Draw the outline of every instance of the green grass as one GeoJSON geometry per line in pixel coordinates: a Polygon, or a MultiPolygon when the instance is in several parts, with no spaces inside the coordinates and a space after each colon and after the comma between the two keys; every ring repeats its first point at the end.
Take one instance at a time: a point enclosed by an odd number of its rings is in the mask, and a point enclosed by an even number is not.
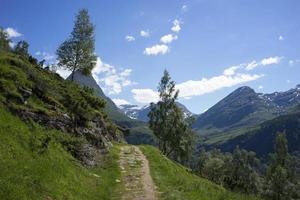
{"type": "Polygon", "coordinates": [[[149,161],[150,166],[151,174],[158,189],[160,193],[160,199],[165,200],[257,200],[258,198],[248,196],[231,192],[205,179],[199,177],[193,174],[186,168],[177,163],[174,162],[161,155],[158,149],[150,146],[139,146],[149,161]]]}
{"type": "Polygon", "coordinates": [[[105,155],[100,167],[87,168],[83,166],[75,159],[71,155],[71,154],[62,143],[71,143],[80,139],[72,137],[56,130],[47,130],[35,124],[29,126],[5,110],[0,103],[0,200],[15,200],[32,199],[36,200],[53,199],[70,199],[74,200],[91,199],[103,200],[110,199],[116,187],[116,179],[120,179],[120,172],[117,161],[119,152],[117,148],[112,148],[109,154],[105,155]],[[46,146],[46,138],[50,139],[46,146]]]}

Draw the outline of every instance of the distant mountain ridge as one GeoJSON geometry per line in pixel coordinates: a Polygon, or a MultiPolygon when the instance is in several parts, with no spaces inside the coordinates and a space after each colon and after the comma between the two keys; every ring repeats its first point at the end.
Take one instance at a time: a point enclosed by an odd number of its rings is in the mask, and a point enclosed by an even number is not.
{"type": "MultiPolygon", "coordinates": [[[[125,105],[121,105],[117,106],[123,111],[123,113],[132,119],[135,119],[140,120],[146,122],[150,121],[149,120],[148,116],[147,116],[150,111],[150,105],[145,105],[147,106],[140,107],[136,105],[128,104],[123,104],[125,105]]],[[[178,102],[176,102],[177,106],[181,109],[183,113],[185,118],[195,115],[190,111],[182,104],[178,102]]]]}
{"type": "Polygon", "coordinates": [[[252,88],[245,86],[238,88],[198,117],[193,125],[200,135],[205,135],[222,133],[233,130],[257,125],[264,121],[272,119],[280,115],[287,113],[288,110],[300,103],[300,85],[297,85],[296,87],[285,92],[276,92],[269,94],[256,93],[252,88]]]}

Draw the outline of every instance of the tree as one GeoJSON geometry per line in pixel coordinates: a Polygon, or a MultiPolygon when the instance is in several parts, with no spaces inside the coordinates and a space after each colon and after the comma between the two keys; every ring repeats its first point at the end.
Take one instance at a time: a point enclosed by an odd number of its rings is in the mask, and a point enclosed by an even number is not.
{"type": "Polygon", "coordinates": [[[95,48],[94,29],[94,25],[90,21],[87,9],[82,9],[76,17],[74,27],[70,37],[65,41],[61,44],[57,50],[58,62],[58,66],[65,68],[72,71],[71,79],[73,82],[73,76],[75,71],[79,70],[86,74],[90,74],[96,63],[96,55],[94,54],[95,48]]]}
{"type": "Polygon", "coordinates": [[[183,114],[180,108],[176,105],[176,101],[179,93],[179,91],[175,89],[175,82],[171,80],[169,73],[165,70],[162,78],[159,84],[158,89],[160,101],[157,104],[151,103],[150,111],[148,115],[149,119],[149,125],[151,130],[152,130],[158,141],[158,145],[163,154],[176,160],[181,162],[186,163],[188,159],[191,154],[193,146],[193,133],[188,122],[185,121],[183,114]]]}
{"type": "Polygon", "coordinates": [[[275,153],[271,157],[271,162],[268,168],[267,174],[266,195],[269,199],[276,200],[284,200],[299,199],[300,197],[297,190],[298,185],[295,179],[293,169],[291,165],[291,158],[288,152],[288,143],[286,137],[284,133],[278,133],[276,137],[275,148],[275,153]]]}
{"type": "Polygon", "coordinates": [[[236,190],[241,191],[247,193],[260,193],[261,187],[261,178],[258,173],[257,170],[259,168],[260,162],[258,158],[256,158],[256,154],[253,152],[249,152],[245,150],[238,147],[237,146],[232,155],[232,160],[226,165],[225,176],[226,177],[224,180],[226,187],[230,188],[232,190],[236,190]]]}
{"type": "Polygon", "coordinates": [[[0,51],[9,51],[10,49],[9,43],[10,41],[9,37],[7,33],[4,29],[0,27],[0,51]]]}
{"type": "Polygon", "coordinates": [[[21,42],[20,40],[17,44],[14,49],[15,53],[16,53],[20,55],[25,57],[29,57],[29,55],[28,51],[29,45],[26,41],[22,40],[21,42]]]}

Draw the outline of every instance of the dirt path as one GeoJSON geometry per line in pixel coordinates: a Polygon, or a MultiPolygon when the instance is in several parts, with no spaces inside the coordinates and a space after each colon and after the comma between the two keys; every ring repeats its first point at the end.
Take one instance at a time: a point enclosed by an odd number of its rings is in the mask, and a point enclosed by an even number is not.
{"type": "Polygon", "coordinates": [[[120,166],[122,174],[122,178],[121,183],[122,181],[125,187],[125,191],[122,196],[122,200],[157,200],[157,194],[155,190],[155,186],[151,176],[148,161],[144,155],[138,147],[134,146],[122,146],[120,153],[120,166]]]}

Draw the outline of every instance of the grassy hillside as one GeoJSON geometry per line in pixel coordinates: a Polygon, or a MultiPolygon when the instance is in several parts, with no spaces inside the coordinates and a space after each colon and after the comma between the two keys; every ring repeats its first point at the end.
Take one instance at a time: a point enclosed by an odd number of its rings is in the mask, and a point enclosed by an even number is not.
{"type": "Polygon", "coordinates": [[[71,150],[75,148],[78,143],[84,143],[86,141],[55,130],[49,130],[35,124],[29,126],[5,110],[1,104],[0,109],[0,199],[7,200],[31,199],[35,200],[42,199],[98,199],[110,199],[116,186],[115,179],[119,178],[120,173],[117,161],[118,159],[118,149],[112,149],[109,154],[104,156],[100,166],[91,168],[87,168],[81,165],[71,154],[71,150]]]}
{"type": "Polygon", "coordinates": [[[260,198],[252,197],[240,194],[235,193],[228,191],[221,187],[207,180],[190,173],[188,169],[172,161],[161,155],[161,154],[156,148],[149,146],[141,146],[140,148],[146,156],[149,161],[150,166],[151,174],[158,189],[160,193],[160,198],[163,200],[224,200],[255,200],[260,198]]]}

